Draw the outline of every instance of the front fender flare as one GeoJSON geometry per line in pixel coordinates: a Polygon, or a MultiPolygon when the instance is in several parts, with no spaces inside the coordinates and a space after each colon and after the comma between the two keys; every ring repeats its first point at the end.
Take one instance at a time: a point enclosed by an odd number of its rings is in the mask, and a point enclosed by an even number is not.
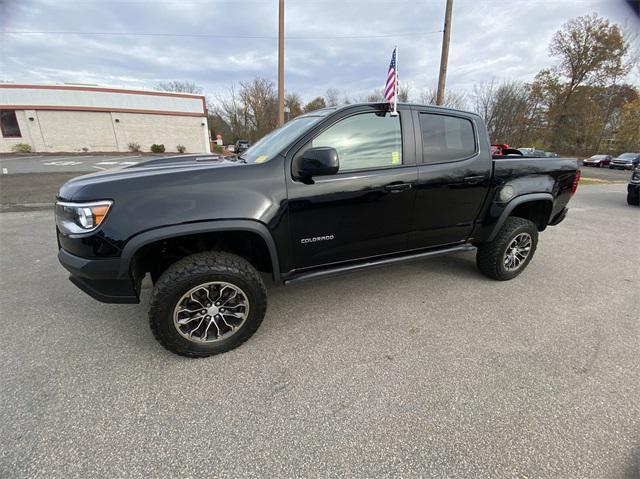
{"type": "Polygon", "coordinates": [[[535,201],[549,201],[553,206],[553,196],[549,193],[531,193],[518,196],[512,199],[504,208],[494,226],[488,238],[488,241],[493,241],[502,227],[504,223],[514,209],[518,206],[525,203],[535,201]]]}
{"type": "Polygon", "coordinates": [[[121,253],[121,264],[118,277],[120,279],[130,278],[130,270],[131,262],[136,252],[143,246],[161,240],[185,235],[229,231],[245,231],[258,234],[265,242],[268,249],[272,266],[274,280],[279,280],[280,272],[276,245],[270,232],[264,224],[254,220],[216,220],[162,227],[146,231],[135,236],[128,240],[121,253]]]}

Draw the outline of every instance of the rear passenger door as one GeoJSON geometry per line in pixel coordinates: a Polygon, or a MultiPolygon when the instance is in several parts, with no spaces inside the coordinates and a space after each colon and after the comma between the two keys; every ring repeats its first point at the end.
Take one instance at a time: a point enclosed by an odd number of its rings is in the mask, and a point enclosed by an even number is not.
{"type": "Polygon", "coordinates": [[[441,109],[418,109],[413,112],[417,143],[418,178],[416,188],[416,201],[413,230],[409,238],[409,245],[413,248],[430,247],[464,242],[472,232],[480,210],[488,191],[491,178],[492,161],[484,128],[473,115],[441,109]]]}

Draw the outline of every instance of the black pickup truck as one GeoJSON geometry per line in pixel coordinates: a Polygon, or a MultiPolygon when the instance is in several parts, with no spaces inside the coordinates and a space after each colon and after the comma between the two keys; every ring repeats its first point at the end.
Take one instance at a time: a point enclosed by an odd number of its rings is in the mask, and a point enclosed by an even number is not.
{"type": "Polygon", "coordinates": [[[111,303],[138,303],[142,278],[149,274],[154,284],[149,316],[152,331],[161,344],[175,353],[197,358],[227,351],[243,343],[257,330],[266,312],[267,296],[262,272],[286,284],[456,252],[477,250],[477,266],[487,277],[506,281],[520,274],[534,255],[540,231],[563,220],[580,176],[576,159],[503,157],[493,159],[484,122],[475,114],[430,106],[402,104],[394,116],[384,104],[361,104],[320,110],[296,118],[268,135],[239,157],[185,156],[150,160],[131,167],[76,178],[61,186],[55,210],[60,263],[71,273],[69,280],[95,299],[111,303]]]}

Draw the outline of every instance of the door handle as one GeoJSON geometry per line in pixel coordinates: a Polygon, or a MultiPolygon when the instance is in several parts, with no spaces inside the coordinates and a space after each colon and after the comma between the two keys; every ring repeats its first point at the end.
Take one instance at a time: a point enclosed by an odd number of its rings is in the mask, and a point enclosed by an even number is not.
{"type": "Polygon", "coordinates": [[[485,177],[481,175],[479,176],[469,176],[464,178],[464,182],[467,183],[473,184],[481,182],[485,177]]]}
{"type": "Polygon", "coordinates": [[[395,193],[404,191],[408,190],[412,188],[412,183],[392,183],[385,186],[384,185],[384,190],[388,192],[395,193]]]}

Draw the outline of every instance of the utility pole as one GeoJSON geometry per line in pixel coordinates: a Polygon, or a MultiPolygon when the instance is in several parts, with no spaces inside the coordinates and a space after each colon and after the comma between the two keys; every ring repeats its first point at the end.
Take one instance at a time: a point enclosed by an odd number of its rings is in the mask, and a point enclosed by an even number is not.
{"type": "Polygon", "coordinates": [[[442,47],[440,67],[436,101],[436,105],[442,105],[444,101],[445,86],[447,69],[450,38],[451,24],[452,6],[453,0],[446,0],[446,7],[442,47]]]}
{"type": "Polygon", "coordinates": [[[278,126],[282,126],[284,123],[284,0],[279,0],[279,23],[278,46],[278,126]]]}

